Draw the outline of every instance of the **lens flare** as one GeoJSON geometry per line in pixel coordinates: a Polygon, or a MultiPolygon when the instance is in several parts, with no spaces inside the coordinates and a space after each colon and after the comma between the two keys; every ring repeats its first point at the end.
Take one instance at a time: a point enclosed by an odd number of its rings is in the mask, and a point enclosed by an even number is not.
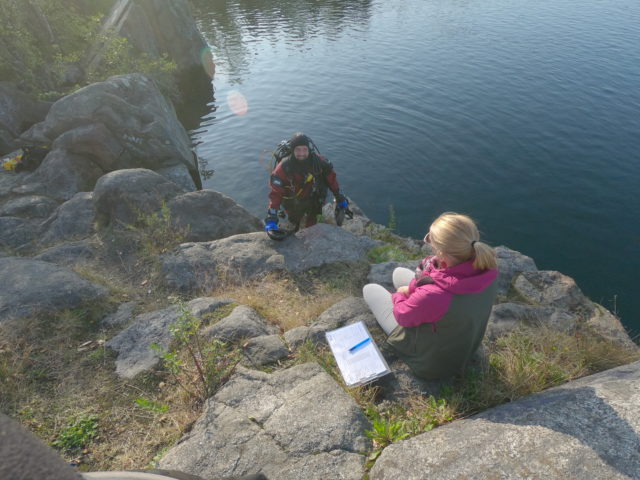
{"type": "Polygon", "coordinates": [[[215,72],[215,64],[213,60],[213,54],[210,47],[204,47],[200,52],[201,62],[206,73],[213,79],[215,72]]]}
{"type": "Polygon", "coordinates": [[[232,90],[227,95],[227,103],[231,111],[236,115],[245,115],[248,111],[248,104],[246,99],[238,90],[232,90]]]}

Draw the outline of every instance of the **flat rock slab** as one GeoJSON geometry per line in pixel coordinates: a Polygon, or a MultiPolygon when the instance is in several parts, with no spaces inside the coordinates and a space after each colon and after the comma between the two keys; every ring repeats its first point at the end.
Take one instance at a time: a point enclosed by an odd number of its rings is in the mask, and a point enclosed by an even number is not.
{"type": "Polygon", "coordinates": [[[371,426],[353,399],[317,364],[309,363],[271,374],[239,368],[236,375],[213,397],[207,402],[204,413],[196,423],[192,431],[167,453],[160,463],[160,468],[181,471],[207,478],[233,477],[261,472],[270,479],[287,480],[334,478],[360,480],[364,474],[363,467],[365,459],[362,454],[371,446],[363,432],[371,426]]]}
{"type": "MultiPolygon", "coordinates": [[[[166,350],[170,345],[173,338],[169,330],[171,325],[176,322],[181,313],[175,304],[164,309],[141,314],[136,317],[133,324],[108,341],[105,345],[118,353],[116,361],[116,374],[124,378],[131,378],[140,373],[154,368],[160,362],[160,354],[151,348],[153,344],[157,345],[166,350]]],[[[200,317],[226,304],[233,303],[231,299],[207,298],[197,298],[187,303],[187,309],[193,316],[200,317]]]]}
{"type": "Polygon", "coordinates": [[[300,272],[326,264],[345,261],[358,261],[365,257],[367,250],[381,243],[366,237],[360,237],[338,227],[326,224],[317,224],[281,241],[270,240],[264,232],[241,234],[209,242],[183,244],[171,253],[162,257],[166,283],[171,287],[181,291],[205,290],[213,288],[223,279],[227,281],[241,281],[277,270],[287,270],[293,272],[300,272]]]}
{"type": "Polygon", "coordinates": [[[45,312],[50,313],[78,307],[87,302],[105,297],[109,293],[106,288],[87,281],[71,270],[44,261],[18,257],[0,258],[0,322],[23,318],[45,312]]]}
{"type": "Polygon", "coordinates": [[[487,411],[465,420],[460,420],[407,440],[396,443],[385,449],[370,472],[371,480],[388,479],[419,480],[427,478],[448,479],[619,479],[640,478],[640,361],[590,376],[487,411]]]}

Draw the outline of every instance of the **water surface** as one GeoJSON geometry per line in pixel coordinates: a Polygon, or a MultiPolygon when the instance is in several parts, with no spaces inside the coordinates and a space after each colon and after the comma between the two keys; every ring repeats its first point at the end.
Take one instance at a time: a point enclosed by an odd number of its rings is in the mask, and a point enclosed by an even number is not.
{"type": "Polygon", "coordinates": [[[630,332],[640,333],[640,298],[637,280],[640,269],[640,50],[640,3],[636,0],[601,1],[499,0],[310,0],[306,1],[196,0],[198,22],[213,50],[216,63],[215,98],[199,127],[191,132],[199,154],[216,173],[204,186],[226,193],[262,219],[266,211],[268,171],[260,165],[261,152],[301,129],[309,134],[335,165],[343,190],[376,222],[387,225],[390,205],[396,210],[398,233],[421,238],[431,221],[443,211],[460,211],[476,218],[487,242],[506,245],[534,258],[540,269],[558,270],[574,278],[588,297],[619,313],[630,332]]]}

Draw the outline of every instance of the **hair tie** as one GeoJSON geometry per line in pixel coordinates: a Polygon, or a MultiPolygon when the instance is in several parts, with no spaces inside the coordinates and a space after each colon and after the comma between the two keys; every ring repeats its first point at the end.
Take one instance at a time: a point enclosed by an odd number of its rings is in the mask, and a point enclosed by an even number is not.
{"type": "Polygon", "coordinates": [[[474,239],[471,243],[471,247],[473,248],[476,242],[474,239]]]}

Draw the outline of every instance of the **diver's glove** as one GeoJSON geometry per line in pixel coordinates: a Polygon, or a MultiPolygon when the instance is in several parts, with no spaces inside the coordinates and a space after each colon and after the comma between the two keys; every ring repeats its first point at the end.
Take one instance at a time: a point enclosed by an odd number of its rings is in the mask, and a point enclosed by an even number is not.
{"type": "Polygon", "coordinates": [[[334,215],[337,226],[341,226],[344,220],[345,216],[350,219],[353,219],[353,212],[348,208],[349,204],[347,197],[339,193],[335,195],[335,199],[336,203],[334,215]]]}
{"type": "Polygon", "coordinates": [[[271,230],[278,230],[278,223],[279,221],[276,209],[270,208],[267,213],[267,217],[265,219],[265,231],[269,232],[271,230]]]}
{"type": "Polygon", "coordinates": [[[336,208],[347,209],[349,205],[349,203],[347,197],[342,194],[339,193],[335,195],[336,200],[336,208]]]}

